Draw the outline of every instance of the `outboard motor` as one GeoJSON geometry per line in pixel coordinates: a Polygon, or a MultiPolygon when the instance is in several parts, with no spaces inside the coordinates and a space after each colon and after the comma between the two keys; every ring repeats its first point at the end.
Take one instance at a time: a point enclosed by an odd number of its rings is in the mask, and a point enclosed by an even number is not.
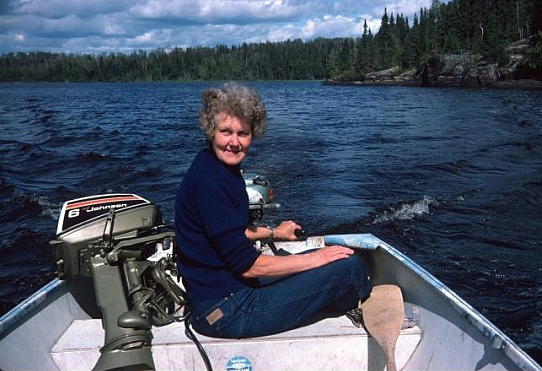
{"type": "Polygon", "coordinates": [[[98,306],[102,314],[102,324],[105,330],[104,346],[100,349],[101,355],[94,370],[106,370],[124,368],[141,370],[154,368],[151,350],[151,327],[169,324],[176,319],[175,314],[186,304],[183,291],[171,276],[176,276],[175,247],[174,232],[165,227],[157,206],[134,194],[107,194],[67,201],[62,208],[55,241],[50,241],[54,248],[57,275],[62,279],[92,278],[98,306]],[[161,251],[170,252],[155,261],[147,259],[161,251]]]}

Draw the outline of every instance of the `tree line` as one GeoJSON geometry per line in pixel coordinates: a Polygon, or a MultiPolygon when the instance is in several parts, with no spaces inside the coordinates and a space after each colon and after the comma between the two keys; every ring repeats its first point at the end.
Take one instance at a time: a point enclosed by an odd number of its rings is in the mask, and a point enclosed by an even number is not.
{"type": "MultiPolygon", "coordinates": [[[[319,38],[311,41],[291,40],[280,42],[251,43],[234,46],[197,47],[165,49],[160,48],[150,52],[139,51],[128,54],[115,53],[105,54],[69,54],[44,52],[8,53],[0,55],[0,81],[153,81],[176,80],[295,80],[336,78],[349,80],[360,79],[368,72],[398,66],[403,70],[417,68],[434,54],[470,52],[483,55],[490,60],[505,64],[507,56],[503,49],[508,43],[541,33],[542,13],[539,0],[454,0],[447,3],[433,0],[431,7],[422,9],[410,19],[402,14],[389,13],[385,8],[378,33],[373,34],[365,21],[359,37],[336,38],[330,39],[319,38]]],[[[533,63],[542,66],[542,58],[538,52],[533,63]]]]}

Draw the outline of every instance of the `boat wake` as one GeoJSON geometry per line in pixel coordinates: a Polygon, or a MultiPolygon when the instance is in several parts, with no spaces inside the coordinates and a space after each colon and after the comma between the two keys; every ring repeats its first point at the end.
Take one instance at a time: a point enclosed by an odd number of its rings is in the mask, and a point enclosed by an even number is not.
{"type": "Polygon", "coordinates": [[[418,216],[425,214],[430,214],[430,206],[438,206],[439,202],[435,198],[428,196],[424,196],[423,199],[408,203],[401,204],[397,207],[393,206],[383,212],[376,215],[372,223],[372,224],[376,224],[399,220],[411,220],[418,216]]]}

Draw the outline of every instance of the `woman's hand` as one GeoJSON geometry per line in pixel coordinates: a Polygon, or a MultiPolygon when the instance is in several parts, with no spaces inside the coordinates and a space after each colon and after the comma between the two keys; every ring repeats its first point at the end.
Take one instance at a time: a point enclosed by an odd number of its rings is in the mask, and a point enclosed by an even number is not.
{"type": "Polygon", "coordinates": [[[334,261],[347,258],[355,252],[351,249],[343,246],[337,245],[331,245],[317,250],[313,252],[308,254],[313,261],[314,267],[319,267],[330,263],[334,261]]]}
{"type": "Polygon", "coordinates": [[[253,264],[243,275],[245,277],[271,277],[292,274],[320,267],[338,260],[347,258],[355,252],[344,246],[333,245],[325,247],[316,251],[304,254],[297,254],[285,256],[276,256],[263,254],[258,257],[253,264]]]}
{"type": "Polygon", "coordinates": [[[274,229],[274,235],[275,239],[294,241],[297,240],[297,236],[295,234],[295,230],[303,228],[292,220],[287,221],[283,221],[279,226],[274,229]]]}

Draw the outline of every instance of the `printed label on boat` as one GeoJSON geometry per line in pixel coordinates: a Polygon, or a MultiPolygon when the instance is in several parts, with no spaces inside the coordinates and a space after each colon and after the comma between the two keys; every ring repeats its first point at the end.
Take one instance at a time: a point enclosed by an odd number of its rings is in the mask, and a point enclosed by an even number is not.
{"type": "Polygon", "coordinates": [[[226,367],[226,371],[252,371],[253,369],[250,361],[246,358],[242,356],[238,356],[234,357],[228,361],[226,367]]]}

